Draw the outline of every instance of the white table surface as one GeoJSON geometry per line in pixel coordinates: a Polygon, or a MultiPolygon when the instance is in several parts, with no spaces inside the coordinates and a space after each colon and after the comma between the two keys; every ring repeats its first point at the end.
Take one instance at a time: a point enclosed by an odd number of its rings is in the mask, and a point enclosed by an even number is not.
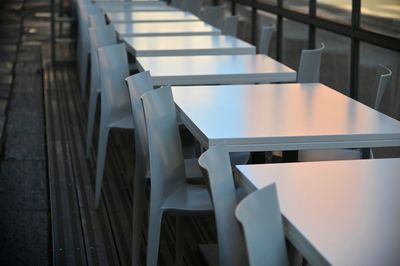
{"type": "Polygon", "coordinates": [[[98,4],[103,11],[108,13],[113,12],[135,11],[139,11],[146,12],[144,11],[151,12],[176,12],[181,11],[181,10],[174,7],[163,5],[137,5],[139,4],[133,5],[124,5],[120,4],[118,5],[106,4],[98,3],[98,4]]]}
{"type": "Polygon", "coordinates": [[[293,243],[312,265],[400,265],[400,158],[390,159],[360,160],[278,164],[244,165],[238,166],[235,170],[235,178],[249,191],[259,189],[275,182],[276,184],[281,211],[283,218],[286,236],[293,243]]]}
{"type": "Polygon", "coordinates": [[[168,11],[164,12],[158,11],[150,12],[152,11],[142,11],[144,12],[136,11],[127,11],[123,12],[107,12],[106,15],[109,21],[113,23],[126,22],[165,22],[194,21],[199,21],[200,19],[196,16],[189,12],[181,11],[172,12],[168,11]]]}
{"type": "Polygon", "coordinates": [[[224,143],[230,151],[263,151],[344,148],[360,148],[367,147],[400,146],[400,122],[360,103],[330,88],[318,83],[302,84],[286,84],[213,86],[173,87],[173,93],[180,119],[205,148],[224,143]]]}
{"type": "Polygon", "coordinates": [[[193,56],[173,56],[151,57],[136,57],[138,65],[140,70],[150,70],[152,79],[154,85],[194,85],[217,84],[241,84],[258,83],[281,82],[296,81],[296,75],[295,71],[265,55],[260,55],[248,54],[246,55],[215,55],[193,56]]]}
{"type": "Polygon", "coordinates": [[[217,35],[222,34],[220,30],[202,21],[192,21],[188,22],[159,22],[137,23],[119,23],[113,24],[115,29],[120,37],[129,36],[158,36],[191,35],[217,35]]]}
{"type": "Polygon", "coordinates": [[[256,50],[255,46],[229,35],[211,35],[207,36],[172,36],[150,37],[124,37],[123,40],[127,45],[129,51],[136,56],[170,56],[193,55],[212,55],[235,54],[255,54],[256,50]]]}
{"type": "Polygon", "coordinates": [[[122,5],[137,5],[135,4],[144,5],[153,5],[151,4],[160,5],[166,5],[167,3],[163,1],[153,0],[132,0],[128,1],[124,0],[92,0],[92,2],[103,4],[108,4],[113,5],[111,4],[122,5]]]}

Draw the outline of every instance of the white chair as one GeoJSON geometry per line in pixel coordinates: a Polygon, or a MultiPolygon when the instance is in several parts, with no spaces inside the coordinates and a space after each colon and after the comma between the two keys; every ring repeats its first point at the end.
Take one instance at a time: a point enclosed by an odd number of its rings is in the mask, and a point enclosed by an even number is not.
{"type": "Polygon", "coordinates": [[[274,29],[274,27],[272,26],[263,26],[261,30],[260,38],[259,43],[259,53],[262,54],[268,55],[269,48],[271,39],[274,29]]]}
{"type": "Polygon", "coordinates": [[[237,15],[235,16],[229,16],[224,19],[224,25],[223,23],[222,33],[225,35],[230,35],[236,37],[237,33],[239,18],[239,16],[237,15]]]}
{"type": "Polygon", "coordinates": [[[202,169],[209,185],[214,208],[216,222],[218,242],[218,261],[221,266],[226,265],[239,266],[247,264],[244,242],[240,232],[240,228],[235,218],[234,212],[237,204],[237,198],[232,173],[229,155],[224,146],[220,145],[209,149],[200,156],[199,160],[199,164],[202,169]]]}
{"type": "Polygon", "coordinates": [[[92,27],[96,27],[105,26],[106,24],[106,22],[105,17],[103,13],[98,13],[90,15],[89,16],[89,28],[92,27]]]}
{"type": "Polygon", "coordinates": [[[205,6],[203,9],[203,15],[202,19],[207,23],[213,26],[221,29],[223,28],[224,20],[224,15],[226,7],[226,5],[221,5],[219,6],[205,6]]]}
{"type": "MultiPolygon", "coordinates": [[[[142,100],[145,118],[148,140],[148,144],[151,188],[150,193],[150,202],[147,249],[147,265],[157,266],[161,225],[162,219],[164,213],[172,213],[177,215],[210,214],[213,209],[208,191],[205,186],[187,184],[185,178],[185,168],[176,117],[175,105],[170,87],[164,87],[148,92],[142,96],[142,100]]],[[[176,238],[178,243],[182,244],[182,235],[177,235],[176,238]]],[[[181,261],[181,256],[177,254],[177,261],[181,261]]],[[[176,233],[182,233],[179,227],[176,233]]],[[[181,248],[175,250],[179,252],[181,248]]]]}
{"type": "Polygon", "coordinates": [[[279,205],[275,183],[252,193],[242,200],[238,205],[236,209],[236,217],[242,225],[247,251],[250,266],[277,265],[289,265],[288,256],[286,247],[281,215],[279,205]]]}
{"type": "MultiPolygon", "coordinates": [[[[317,161],[338,160],[363,159],[363,154],[361,149],[330,149],[328,150],[324,149],[322,150],[302,150],[298,152],[298,160],[303,162],[310,161],[317,161]]],[[[392,75],[391,69],[381,65],[380,69],[382,73],[379,77],[378,87],[375,100],[374,109],[378,110],[384,93],[388,86],[392,75]]],[[[370,149],[370,158],[374,157],[372,149],[370,149]]]]}
{"type": "Polygon", "coordinates": [[[191,12],[192,13],[197,16],[201,16],[203,1],[204,0],[183,0],[182,4],[181,6],[182,10],[191,12]]]}
{"type": "Polygon", "coordinates": [[[297,81],[299,83],[310,83],[319,82],[320,71],[321,57],[323,51],[325,47],[326,46],[322,43],[321,42],[321,47],[316,49],[306,50],[302,50],[301,55],[300,62],[298,70],[297,81]]]}
{"type": "Polygon", "coordinates": [[[86,142],[86,157],[89,158],[90,154],[90,150],[92,143],[93,130],[96,110],[97,100],[101,92],[100,87],[99,64],[97,52],[98,48],[110,45],[117,44],[117,37],[113,25],[108,25],[106,26],[100,26],[89,29],[90,42],[90,46],[91,68],[91,72],[90,89],[89,96],[88,117],[87,121],[86,142]]]}
{"type": "Polygon", "coordinates": [[[96,209],[99,204],[104,171],[109,132],[111,128],[133,129],[133,122],[128,90],[126,89],[125,79],[129,74],[128,69],[127,52],[124,44],[117,44],[99,48],[98,50],[101,93],[101,111],[98,148],[96,166],[95,206],[96,209]]]}
{"type": "Polygon", "coordinates": [[[78,16],[79,20],[78,29],[78,39],[77,58],[79,73],[79,77],[81,93],[81,99],[84,100],[85,98],[89,60],[90,49],[89,36],[89,15],[98,14],[102,12],[96,5],[90,4],[83,4],[78,4],[78,16]]]}
{"type": "Polygon", "coordinates": [[[170,4],[172,6],[177,8],[181,8],[181,0],[172,0],[170,4]]]}
{"type": "MultiPolygon", "coordinates": [[[[148,146],[147,133],[142,103],[141,102],[141,96],[146,93],[153,90],[153,86],[149,70],[144,72],[141,72],[126,78],[128,86],[133,115],[135,132],[135,172],[133,182],[134,182],[133,217],[133,222],[132,265],[138,265],[138,263],[141,239],[140,234],[140,230],[143,219],[143,213],[145,184],[145,180],[150,177],[149,173],[148,156],[148,146]]],[[[199,180],[203,181],[202,174],[197,162],[197,158],[193,159],[185,159],[185,175],[187,182],[199,183],[199,180]]]]}

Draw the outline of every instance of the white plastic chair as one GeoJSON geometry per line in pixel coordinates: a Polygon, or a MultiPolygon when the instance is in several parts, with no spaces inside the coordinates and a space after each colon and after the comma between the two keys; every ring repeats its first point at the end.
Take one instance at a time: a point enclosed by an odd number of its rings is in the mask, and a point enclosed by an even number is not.
{"type": "MultiPolygon", "coordinates": [[[[338,160],[363,159],[363,154],[361,149],[324,149],[322,150],[302,150],[298,152],[298,160],[303,162],[310,161],[319,161],[338,160]]],[[[378,87],[375,100],[374,109],[378,110],[384,93],[388,86],[392,75],[392,71],[387,67],[380,65],[381,72],[384,73],[379,76],[378,87]]],[[[370,158],[374,158],[372,149],[370,149],[370,158]]]]}
{"type": "Polygon", "coordinates": [[[246,265],[246,256],[244,243],[240,232],[240,228],[235,218],[234,212],[237,204],[237,198],[232,173],[229,155],[224,146],[220,146],[212,147],[202,154],[199,159],[199,166],[203,169],[208,183],[214,208],[216,222],[218,242],[218,255],[219,265],[229,265],[236,266],[246,265]]]}
{"type": "Polygon", "coordinates": [[[247,251],[250,266],[277,265],[289,265],[288,256],[285,241],[281,214],[275,184],[273,184],[252,193],[242,200],[238,205],[236,209],[236,217],[242,225],[247,251]]]}
{"type": "Polygon", "coordinates": [[[223,28],[224,20],[224,12],[225,14],[226,5],[222,5],[218,6],[205,6],[203,9],[203,15],[202,19],[207,23],[221,29],[223,28]]]}
{"type": "Polygon", "coordinates": [[[89,28],[92,27],[96,27],[105,26],[106,24],[106,22],[105,17],[103,13],[98,13],[90,15],[89,16],[89,28]]]}
{"type": "Polygon", "coordinates": [[[191,12],[192,13],[197,16],[201,16],[203,1],[204,0],[183,0],[182,4],[181,5],[182,10],[191,12]]]}
{"type": "Polygon", "coordinates": [[[98,49],[100,81],[101,91],[101,111],[98,148],[96,167],[95,205],[95,209],[98,207],[100,198],[108,140],[109,132],[111,128],[133,129],[133,125],[132,112],[130,104],[129,95],[125,82],[125,78],[129,75],[128,68],[127,52],[124,44],[115,44],[117,45],[106,46],[98,49]]]}
{"type": "MultiPolygon", "coordinates": [[[[133,218],[133,222],[132,265],[138,265],[139,261],[139,255],[141,239],[140,230],[143,219],[143,214],[145,183],[146,178],[149,178],[148,153],[148,146],[147,133],[142,103],[141,102],[141,96],[146,93],[153,90],[153,86],[149,71],[144,71],[126,78],[128,85],[131,102],[134,121],[135,135],[135,168],[134,181],[133,218]]],[[[199,179],[203,180],[201,172],[196,159],[184,159],[186,173],[185,174],[186,180],[192,182],[199,179]]]]}
{"type": "Polygon", "coordinates": [[[170,4],[172,6],[177,8],[181,8],[181,3],[182,5],[181,0],[172,0],[170,4]]]}
{"type": "Polygon", "coordinates": [[[326,46],[322,43],[321,42],[321,47],[316,49],[306,50],[302,50],[301,55],[300,62],[298,70],[297,81],[299,83],[312,83],[319,82],[320,71],[321,57],[323,51],[325,47],[326,46]]]}
{"type": "Polygon", "coordinates": [[[106,26],[100,26],[89,29],[91,58],[91,72],[90,89],[89,96],[88,117],[87,121],[86,144],[86,157],[89,158],[90,154],[90,149],[92,144],[93,130],[96,110],[97,100],[101,92],[100,87],[99,64],[97,52],[98,48],[110,45],[117,44],[117,37],[113,25],[108,25],[106,26]]]}
{"type": "Polygon", "coordinates": [[[235,16],[229,16],[224,19],[224,25],[223,23],[222,33],[225,35],[230,35],[236,37],[237,33],[239,18],[239,16],[237,15],[235,16]]]}
{"type": "Polygon", "coordinates": [[[87,79],[89,59],[90,50],[89,35],[89,15],[98,14],[102,12],[96,5],[90,4],[80,4],[78,11],[79,24],[78,31],[78,39],[77,58],[79,73],[79,77],[81,92],[81,99],[84,100],[86,91],[87,79]]]}
{"type": "MultiPolygon", "coordinates": [[[[186,183],[185,176],[185,168],[176,117],[175,105],[170,87],[164,87],[148,92],[142,96],[142,100],[145,117],[147,131],[149,156],[151,189],[150,194],[150,203],[147,248],[147,265],[157,266],[161,225],[162,218],[164,213],[173,213],[178,215],[199,214],[212,213],[213,207],[206,187],[201,185],[193,185],[186,183]]],[[[176,235],[177,242],[182,243],[182,235],[176,235]]],[[[182,233],[179,227],[176,233],[182,233]]],[[[177,255],[178,262],[182,257],[177,255]]],[[[181,251],[178,247],[176,250],[181,251]]]]}
{"type": "Polygon", "coordinates": [[[262,54],[268,55],[269,48],[271,39],[274,29],[274,27],[272,26],[263,26],[261,30],[260,38],[259,43],[259,53],[262,54]]]}

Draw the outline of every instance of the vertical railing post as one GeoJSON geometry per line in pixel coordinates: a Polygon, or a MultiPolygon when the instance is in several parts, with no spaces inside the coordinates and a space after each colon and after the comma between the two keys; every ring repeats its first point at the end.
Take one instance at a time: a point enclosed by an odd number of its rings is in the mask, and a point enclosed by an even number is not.
{"type": "Polygon", "coordinates": [[[351,46],[351,50],[350,55],[351,53],[350,64],[350,97],[354,99],[358,99],[358,82],[359,60],[359,40],[355,36],[355,31],[359,29],[360,25],[361,0],[352,0],[352,23],[351,46]]]}
{"type": "Polygon", "coordinates": [[[56,53],[55,49],[56,49],[55,45],[56,43],[55,24],[55,0],[50,0],[51,16],[51,56],[52,64],[54,64],[56,60],[56,53]]]}

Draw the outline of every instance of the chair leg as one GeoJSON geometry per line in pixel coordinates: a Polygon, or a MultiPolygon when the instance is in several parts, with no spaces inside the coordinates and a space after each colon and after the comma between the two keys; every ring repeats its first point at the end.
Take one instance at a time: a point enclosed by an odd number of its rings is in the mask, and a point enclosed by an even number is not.
{"type": "Polygon", "coordinates": [[[147,253],[147,261],[146,265],[149,266],[157,266],[159,247],[160,237],[161,227],[162,217],[162,213],[158,208],[156,211],[152,210],[151,205],[150,207],[150,214],[148,226],[148,230],[147,253]]]}
{"type": "Polygon", "coordinates": [[[96,110],[97,100],[99,94],[96,88],[91,88],[89,103],[88,118],[87,130],[86,135],[86,147],[85,152],[86,158],[90,158],[90,150],[92,142],[94,123],[96,110]]]}
{"type": "Polygon", "coordinates": [[[95,209],[98,209],[101,193],[101,189],[103,180],[105,163],[107,148],[109,131],[109,127],[105,124],[104,117],[102,117],[100,125],[100,130],[98,148],[97,158],[96,165],[96,175],[95,196],[95,209]]]}
{"type": "Polygon", "coordinates": [[[183,256],[184,240],[185,228],[185,224],[184,217],[180,216],[176,216],[176,228],[175,232],[176,236],[175,253],[175,260],[176,260],[175,264],[176,266],[180,266],[183,265],[183,256]]]}
{"type": "Polygon", "coordinates": [[[135,166],[135,174],[133,180],[134,184],[133,191],[134,189],[133,196],[133,217],[132,222],[133,220],[132,231],[132,266],[139,265],[140,254],[141,240],[141,234],[140,234],[143,221],[145,192],[146,180],[145,176],[141,176],[137,169],[139,168],[135,166]]]}

